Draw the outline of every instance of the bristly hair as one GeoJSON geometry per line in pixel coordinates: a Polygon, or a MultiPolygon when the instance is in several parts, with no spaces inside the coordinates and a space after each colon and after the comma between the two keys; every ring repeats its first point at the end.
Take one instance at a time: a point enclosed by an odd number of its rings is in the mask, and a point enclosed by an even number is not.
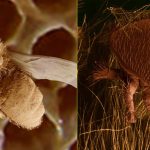
{"type": "Polygon", "coordinates": [[[112,80],[121,80],[121,76],[120,78],[118,71],[116,69],[112,69],[107,66],[107,65],[103,63],[104,64],[100,64],[95,62],[96,66],[95,64],[95,68],[93,72],[92,70],[91,76],[90,74],[87,80],[88,80],[90,86],[91,86],[95,84],[101,80],[105,79],[112,80]]]}
{"type": "Polygon", "coordinates": [[[0,56],[3,55],[6,50],[6,46],[0,39],[0,56]]]}
{"type": "Polygon", "coordinates": [[[0,39],[0,80],[1,80],[6,76],[10,76],[11,74],[15,69],[14,65],[11,61],[11,59],[8,52],[7,51],[7,45],[6,47],[5,43],[3,43],[0,39]]]}

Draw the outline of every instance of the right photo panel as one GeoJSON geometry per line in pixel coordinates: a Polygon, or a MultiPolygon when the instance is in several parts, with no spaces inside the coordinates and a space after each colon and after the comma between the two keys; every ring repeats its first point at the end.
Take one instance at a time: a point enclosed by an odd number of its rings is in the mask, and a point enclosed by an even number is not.
{"type": "Polygon", "coordinates": [[[119,1],[109,0],[78,0],[78,78],[78,149],[81,150],[150,150],[150,1],[132,0],[125,1],[121,0],[119,1]]]}

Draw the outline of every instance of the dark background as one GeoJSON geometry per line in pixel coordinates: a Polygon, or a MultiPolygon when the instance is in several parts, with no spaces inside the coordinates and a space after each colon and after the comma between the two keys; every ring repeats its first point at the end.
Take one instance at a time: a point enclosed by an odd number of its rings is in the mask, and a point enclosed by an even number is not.
{"type": "MultiPolygon", "coordinates": [[[[89,89],[89,84],[87,79],[88,79],[93,69],[93,64],[95,60],[101,58],[99,57],[104,57],[105,60],[109,59],[109,56],[110,52],[108,48],[104,46],[105,52],[99,51],[99,44],[94,46],[95,51],[94,52],[95,54],[92,53],[88,54],[86,52],[86,45],[80,48],[78,57],[79,61],[78,68],[79,66],[78,83],[78,119],[78,136],[81,132],[85,132],[89,130],[85,128],[87,124],[87,127],[89,122],[91,118],[91,115],[94,120],[99,120],[103,115],[103,111],[101,107],[98,103],[96,98],[90,90],[90,89],[99,97],[103,99],[103,105],[107,107],[106,104],[108,92],[103,89],[102,87],[110,85],[111,81],[102,81],[98,83],[89,89]],[[87,61],[86,65],[82,64],[86,59],[87,61]],[[106,53],[106,48],[107,50],[108,53],[106,53]],[[83,128],[83,124],[84,122],[84,126],[83,128]]],[[[83,22],[85,14],[86,16],[86,20],[87,26],[93,25],[95,21],[99,18],[103,20],[103,19],[105,20],[95,28],[95,31],[99,31],[96,29],[99,28],[106,20],[103,18],[106,18],[111,14],[105,13],[102,12],[108,7],[120,7],[126,10],[134,10],[138,9],[147,4],[150,4],[149,0],[118,0],[106,0],[108,1],[100,0],[79,0],[78,3],[78,26],[82,27],[83,22]]],[[[83,139],[79,137],[79,144],[84,146],[85,139],[83,139]]],[[[100,45],[101,49],[103,45],[100,45]]],[[[110,19],[112,18],[110,15],[110,19]]]]}
{"type": "MultiPolygon", "coordinates": [[[[92,21],[93,18],[98,11],[102,11],[108,7],[121,7],[127,10],[132,10],[137,9],[145,5],[150,3],[150,1],[148,0],[79,0],[78,9],[78,25],[81,26],[83,21],[84,14],[86,14],[87,18],[88,21],[92,21]]],[[[100,12],[99,13],[100,15],[100,12]]]]}

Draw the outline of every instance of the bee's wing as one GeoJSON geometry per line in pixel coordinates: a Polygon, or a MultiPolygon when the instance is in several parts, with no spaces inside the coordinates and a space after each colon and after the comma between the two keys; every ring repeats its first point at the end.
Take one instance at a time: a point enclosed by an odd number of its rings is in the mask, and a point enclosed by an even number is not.
{"type": "Polygon", "coordinates": [[[26,71],[31,74],[32,77],[36,79],[45,79],[57,81],[63,82],[71,85],[75,87],[77,87],[77,66],[74,62],[59,58],[53,57],[39,56],[31,55],[27,55],[9,51],[9,55],[11,55],[11,58],[20,65],[26,71]]]}

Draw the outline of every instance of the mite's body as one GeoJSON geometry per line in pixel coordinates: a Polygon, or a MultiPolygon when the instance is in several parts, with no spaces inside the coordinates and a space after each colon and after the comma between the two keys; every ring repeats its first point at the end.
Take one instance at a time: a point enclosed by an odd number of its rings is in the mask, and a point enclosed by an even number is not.
{"type": "MultiPolygon", "coordinates": [[[[140,81],[140,85],[144,87],[143,95],[143,99],[146,106],[149,111],[150,111],[150,19],[144,19],[142,20],[136,21],[132,23],[130,23],[123,27],[118,29],[111,34],[110,39],[110,47],[112,51],[116,56],[117,57],[121,67],[122,67],[129,77],[131,81],[127,83],[125,96],[125,100],[127,105],[128,111],[128,115],[127,115],[129,123],[130,122],[135,122],[135,110],[133,100],[133,96],[139,86],[140,81]]],[[[104,69],[104,70],[100,70],[94,74],[95,81],[96,80],[102,79],[102,75],[103,73],[104,78],[111,78],[116,79],[120,76],[113,70],[104,69]],[[113,78],[112,76],[113,73],[113,78]],[[104,73],[105,70],[105,74],[104,73]]]]}

